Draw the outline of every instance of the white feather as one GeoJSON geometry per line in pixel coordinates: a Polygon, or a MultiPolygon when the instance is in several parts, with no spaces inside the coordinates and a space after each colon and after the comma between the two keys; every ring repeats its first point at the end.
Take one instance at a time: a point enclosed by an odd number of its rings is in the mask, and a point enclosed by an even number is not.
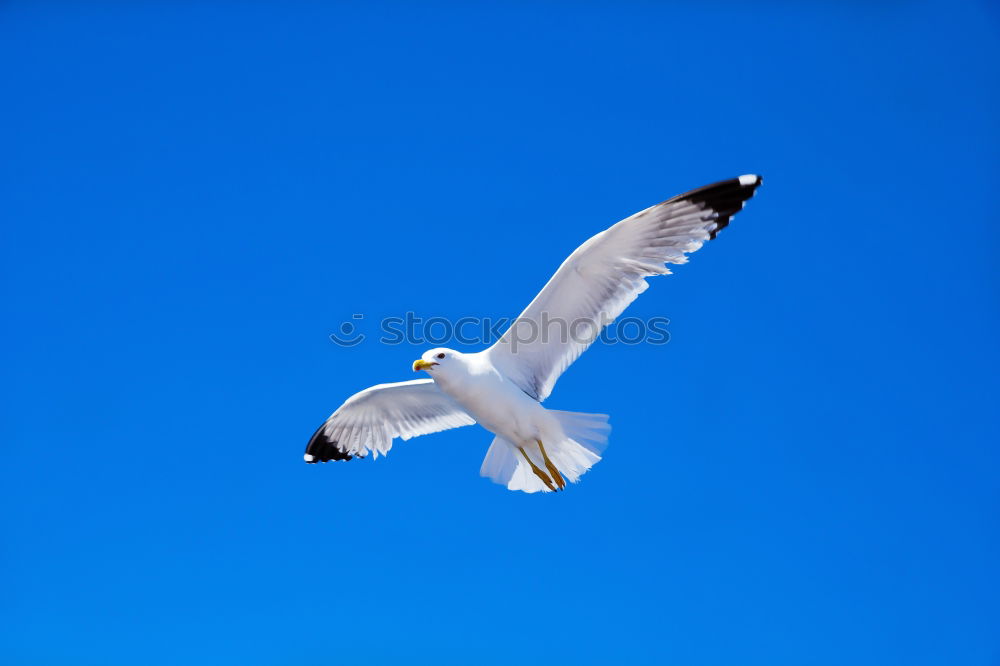
{"type": "Polygon", "coordinates": [[[557,379],[595,340],[603,327],[612,322],[648,286],[645,277],[670,274],[664,263],[681,264],[687,261],[685,254],[698,250],[716,228],[717,213],[701,204],[675,198],[632,215],[586,241],[567,258],[541,291],[497,343],[487,350],[492,364],[530,395],[542,402],[549,396],[557,379]],[[591,335],[573,338],[562,335],[558,325],[550,322],[579,322],[591,322],[591,335]],[[551,334],[547,337],[533,334],[547,326],[551,334]]]}
{"type": "Polygon", "coordinates": [[[338,441],[338,449],[345,453],[356,456],[387,454],[394,438],[407,439],[452,428],[474,424],[475,420],[430,379],[375,385],[352,396],[327,419],[323,432],[330,438],[338,441]]]}

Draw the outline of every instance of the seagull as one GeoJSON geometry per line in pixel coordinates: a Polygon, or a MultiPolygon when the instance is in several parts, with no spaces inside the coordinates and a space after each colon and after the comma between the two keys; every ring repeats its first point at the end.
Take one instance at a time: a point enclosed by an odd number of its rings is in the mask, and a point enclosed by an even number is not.
{"type": "Polygon", "coordinates": [[[387,454],[395,438],[405,439],[477,423],[494,435],[479,474],[513,491],[554,492],[577,480],[602,458],[610,430],[608,415],[551,410],[542,406],[560,376],[622,311],[648,287],[647,277],[671,274],[665,264],[682,264],[708,240],[714,239],[759,187],[763,178],[753,174],[714,183],[668,199],[622,220],[583,243],[562,264],[541,291],[494,345],[478,353],[464,353],[445,348],[432,348],[411,364],[413,372],[425,372],[430,378],[375,385],[348,398],[311,436],[304,455],[305,463],[343,461],[387,454]]]}

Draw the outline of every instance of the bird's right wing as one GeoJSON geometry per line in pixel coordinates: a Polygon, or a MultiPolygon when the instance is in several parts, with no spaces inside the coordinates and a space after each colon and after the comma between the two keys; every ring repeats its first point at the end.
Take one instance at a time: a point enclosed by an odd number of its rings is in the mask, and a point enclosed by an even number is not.
{"type": "Polygon", "coordinates": [[[694,252],[724,228],[762,182],[758,175],[745,175],[690,191],[628,217],[590,239],[573,252],[498,342],[487,351],[494,366],[529,395],[540,401],[548,396],[559,376],[636,297],[648,287],[645,277],[670,274],[664,263],[682,264],[687,261],[686,254],[694,252]]]}
{"type": "Polygon", "coordinates": [[[369,453],[386,455],[392,445],[392,440],[397,437],[406,440],[413,437],[462,426],[474,424],[475,420],[452,399],[441,391],[431,378],[409,381],[376,385],[351,396],[314,433],[307,446],[304,458],[307,463],[326,462],[332,460],[349,460],[355,457],[364,457],[369,453]]]}

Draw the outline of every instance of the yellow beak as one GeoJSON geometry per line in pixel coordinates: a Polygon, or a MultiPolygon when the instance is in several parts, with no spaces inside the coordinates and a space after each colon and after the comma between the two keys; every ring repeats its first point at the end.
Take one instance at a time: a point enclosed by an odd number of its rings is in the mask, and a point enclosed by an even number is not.
{"type": "Polygon", "coordinates": [[[437,363],[426,361],[422,359],[419,359],[413,362],[412,367],[413,371],[416,372],[422,370],[426,370],[434,366],[438,365],[437,363]]]}

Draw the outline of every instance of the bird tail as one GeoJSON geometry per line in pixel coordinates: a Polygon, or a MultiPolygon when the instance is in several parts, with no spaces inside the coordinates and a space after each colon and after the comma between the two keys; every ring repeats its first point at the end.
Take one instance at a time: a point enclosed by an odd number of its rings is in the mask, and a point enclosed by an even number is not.
{"type": "MultiPolygon", "coordinates": [[[[548,410],[561,425],[562,437],[553,441],[544,441],[545,450],[551,461],[568,481],[577,482],[582,475],[601,459],[601,454],[606,447],[610,428],[608,415],[548,410]]],[[[530,493],[550,490],[533,471],[515,444],[499,436],[491,444],[482,465],[480,474],[512,490],[520,490],[530,493]]],[[[525,446],[526,451],[536,465],[544,470],[545,466],[537,444],[525,446]]]]}

